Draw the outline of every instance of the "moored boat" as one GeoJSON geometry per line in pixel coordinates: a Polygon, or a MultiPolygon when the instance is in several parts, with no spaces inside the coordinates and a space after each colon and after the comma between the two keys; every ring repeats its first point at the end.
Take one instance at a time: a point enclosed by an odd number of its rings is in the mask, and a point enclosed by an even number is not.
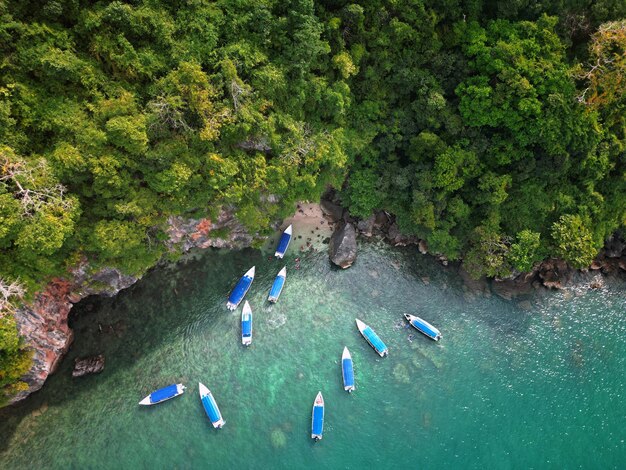
{"type": "Polygon", "coordinates": [[[268,301],[272,303],[276,303],[283,289],[286,278],[286,267],[283,267],[278,274],[275,279],[272,286],[268,297],[268,301]]]}
{"type": "Polygon", "coordinates": [[[242,328],[242,344],[246,346],[250,345],[252,340],[252,312],[248,301],[246,300],[243,307],[241,320],[242,328]]]}
{"type": "Polygon", "coordinates": [[[382,357],[388,356],[388,349],[386,345],[370,327],[360,320],[356,318],[357,327],[362,335],[366,340],[378,354],[382,357]]]}
{"type": "Polygon", "coordinates": [[[343,379],[344,389],[350,393],[355,390],[355,382],[354,377],[353,362],[349,351],[347,347],[344,347],[342,358],[342,375],[343,379]]]}
{"type": "Polygon", "coordinates": [[[226,421],[224,420],[213,396],[209,389],[201,383],[199,383],[199,392],[201,401],[206,413],[212,424],[214,428],[219,429],[223,427],[226,421]]]}
{"type": "Polygon", "coordinates": [[[186,387],[181,384],[173,384],[168,386],[164,387],[153,392],[147,396],[138,403],[141,405],[152,405],[157,404],[183,394],[186,387]]]}
{"type": "Polygon", "coordinates": [[[312,430],[311,437],[317,441],[321,440],[323,434],[324,412],[324,402],[323,397],[320,390],[317,395],[314,402],[312,412],[312,430]]]}
{"type": "Polygon", "coordinates": [[[245,296],[251,285],[255,275],[255,267],[253,266],[242,276],[233,289],[228,297],[227,306],[228,310],[235,310],[239,304],[245,296]]]}
{"type": "Polygon", "coordinates": [[[287,250],[292,237],[292,225],[289,225],[283,232],[279,241],[278,246],[274,255],[279,258],[283,258],[284,255],[287,250]]]}
{"type": "Polygon", "coordinates": [[[422,333],[426,336],[438,342],[442,337],[440,331],[429,323],[419,317],[409,314],[404,314],[405,319],[416,329],[422,333]]]}

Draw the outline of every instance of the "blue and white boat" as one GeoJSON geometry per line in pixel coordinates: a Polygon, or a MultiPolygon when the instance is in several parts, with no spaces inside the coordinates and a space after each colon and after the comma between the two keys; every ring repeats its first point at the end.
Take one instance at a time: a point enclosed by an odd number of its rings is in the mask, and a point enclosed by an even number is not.
{"type": "Polygon", "coordinates": [[[181,384],[173,384],[168,386],[164,387],[153,392],[138,403],[141,405],[152,405],[157,404],[183,394],[186,387],[181,384]]]}
{"type": "Polygon", "coordinates": [[[272,286],[268,297],[268,301],[272,303],[276,303],[283,289],[286,278],[286,267],[283,267],[278,274],[275,279],[272,286]]]}
{"type": "Polygon", "coordinates": [[[357,318],[356,320],[357,327],[362,335],[378,354],[382,357],[388,356],[388,348],[384,343],[372,329],[367,325],[357,318]]]}
{"type": "Polygon", "coordinates": [[[288,247],[292,237],[292,225],[289,225],[282,234],[280,239],[278,245],[276,252],[275,251],[275,256],[282,259],[288,247]]]}
{"type": "Polygon", "coordinates": [[[342,358],[342,373],[343,379],[344,389],[350,393],[355,390],[355,382],[354,375],[353,362],[351,356],[347,347],[344,347],[342,358]]]}
{"type": "Polygon", "coordinates": [[[435,341],[439,341],[442,337],[440,331],[429,323],[422,319],[416,316],[408,314],[404,314],[404,316],[409,323],[416,329],[428,337],[435,341]]]}
{"type": "Polygon", "coordinates": [[[225,420],[223,418],[215,400],[212,394],[208,388],[200,382],[199,385],[199,392],[201,401],[206,413],[212,424],[214,428],[218,429],[222,428],[225,424],[225,420]]]}
{"type": "Polygon", "coordinates": [[[314,402],[312,412],[312,430],[311,437],[317,441],[321,440],[323,434],[324,412],[324,402],[323,397],[320,390],[317,395],[314,402]]]}
{"type": "Polygon", "coordinates": [[[248,301],[246,300],[243,307],[241,320],[242,330],[242,344],[246,346],[250,345],[252,341],[252,312],[248,301]]]}
{"type": "Polygon", "coordinates": [[[228,298],[227,305],[228,310],[235,310],[243,299],[250,287],[254,279],[255,273],[255,268],[253,265],[240,279],[231,292],[228,298]]]}

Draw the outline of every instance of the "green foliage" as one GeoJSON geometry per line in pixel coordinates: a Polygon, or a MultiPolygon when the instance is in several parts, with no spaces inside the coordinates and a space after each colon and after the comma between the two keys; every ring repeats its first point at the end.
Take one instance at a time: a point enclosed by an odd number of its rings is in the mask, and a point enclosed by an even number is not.
{"type": "Polygon", "coordinates": [[[529,230],[523,230],[516,235],[516,241],[511,244],[508,254],[508,259],[516,270],[523,272],[530,271],[537,262],[543,260],[543,254],[541,249],[540,234],[529,230]]]}
{"type": "Polygon", "coordinates": [[[625,223],[624,43],[623,2],[563,0],[496,2],[491,1],[367,0],[362,2],[298,0],[219,0],[212,2],[117,1],[89,3],[50,1],[40,5],[28,0],[0,5],[0,277],[19,278],[33,292],[54,276],[63,276],[74,261],[85,256],[94,267],[112,265],[132,274],[142,273],[163,255],[169,216],[215,217],[223,206],[234,207],[240,220],[254,233],[266,233],[273,221],[291,212],[297,200],[315,200],[329,185],[341,190],[341,198],[355,216],[366,217],[379,208],[395,214],[399,229],[427,240],[431,249],[452,259],[464,259],[472,273],[499,276],[529,268],[545,256],[563,256],[576,266],[585,266],[606,237],[625,223]]]}
{"type": "Polygon", "coordinates": [[[12,396],[17,392],[25,388],[25,384],[19,380],[30,368],[32,355],[31,352],[21,348],[20,340],[15,322],[11,315],[0,316],[0,407],[12,396]]]}
{"type": "Polygon", "coordinates": [[[587,267],[598,253],[600,247],[593,243],[592,231],[588,227],[588,220],[586,224],[581,216],[568,214],[560,217],[559,220],[552,225],[551,233],[555,246],[555,251],[557,255],[564,259],[574,267],[579,268],[587,267]]]}

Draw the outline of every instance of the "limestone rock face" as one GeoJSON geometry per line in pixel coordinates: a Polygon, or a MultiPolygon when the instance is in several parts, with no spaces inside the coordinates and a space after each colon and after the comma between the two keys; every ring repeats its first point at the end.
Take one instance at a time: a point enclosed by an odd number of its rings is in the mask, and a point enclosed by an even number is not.
{"type": "Polygon", "coordinates": [[[73,333],[67,322],[68,315],[72,305],[68,298],[69,290],[67,283],[56,280],[52,282],[43,293],[39,294],[33,304],[25,306],[19,309],[15,316],[20,335],[23,337],[33,351],[32,366],[22,380],[28,384],[28,390],[20,392],[10,400],[10,404],[16,402],[40,389],[50,373],[56,369],[61,359],[68,349],[73,338],[73,333]]]}
{"type": "Polygon", "coordinates": [[[168,245],[172,251],[178,251],[182,248],[183,253],[193,248],[205,249],[211,247],[218,248],[239,249],[250,246],[253,237],[236,218],[234,208],[227,208],[221,210],[216,220],[204,219],[186,219],[182,217],[173,216],[168,219],[168,227],[167,232],[169,236],[168,245]]]}
{"type": "MultiPolygon", "coordinates": [[[[112,267],[106,267],[94,272],[87,259],[82,259],[71,269],[67,279],[55,279],[46,286],[45,290],[37,295],[35,301],[20,308],[15,316],[20,335],[33,352],[33,363],[31,369],[20,379],[28,384],[28,389],[17,394],[9,402],[14,403],[25,398],[42,387],[48,376],[56,370],[61,360],[68,350],[73,339],[73,333],[68,324],[68,316],[73,305],[89,295],[99,295],[112,296],[135,283],[140,278],[127,275],[112,267]]],[[[170,249],[187,251],[193,247],[202,248],[214,247],[241,248],[249,246],[253,238],[236,218],[233,209],[226,208],[221,211],[216,220],[202,219],[198,220],[171,217],[168,230],[169,238],[170,249]],[[220,228],[219,237],[211,232],[220,228]]]]}
{"type": "Polygon", "coordinates": [[[105,359],[104,355],[100,354],[99,355],[82,358],[78,358],[75,360],[74,369],[72,373],[72,377],[81,377],[85,375],[100,373],[104,370],[105,363],[105,359]]]}
{"type": "Polygon", "coordinates": [[[68,316],[73,305],[89,295],[99,295],[112,296],[136,282],[139,278],[126,275],[113,268],[104,268],[95,272],[90,272],[88,262],[83,259],[71,270],[69,279],[53,279],[43,292],[39,293],[33,303],[22,306],[15,315],[16,321],[20,335],[33,351],[33,362],[30,370],[21,379],[30,386],[27,390],[20,392],[9,400],[11,404],[19,401],[41,388],[49,375],[54,373],[73,341],[73,332],[68,325],[68,316]]]}
{"type": "Polygon", "coordinates": [[[352,224],[347,223],[337,228],[331,237],[329,245],[329,256],[331,261],[336,265],[344,269],[350,267],[356,259],[357,255],[356,232],[352,224]]]}

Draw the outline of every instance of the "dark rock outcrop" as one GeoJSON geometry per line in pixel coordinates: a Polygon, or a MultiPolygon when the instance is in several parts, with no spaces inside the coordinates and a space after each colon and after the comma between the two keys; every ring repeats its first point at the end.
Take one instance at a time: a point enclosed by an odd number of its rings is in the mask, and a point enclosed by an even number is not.
{"type": "Polygon", "coordinates": [[[571,280],[572,274],[572,270],[563,259],[550,259],[543,262],[539,268],[538,275],[545,287],[553,289],[561,289],[571,280]]]}
{"type": "Polygon", "coordinates": [[[337,228],[331,237],[329,245],[329,256],[331,261],[336,265],[344,269],[350,267],[356,259],[357,255],[356,232],[351,223],[345,223],[337,228]]]}
{"type": "Polygon", "coordinates": [[[332,201],[327,199],[322,199],[320,202],[320,207],[325,216],[329,218],[331,221],[336,222],[342,220],[344,213],[344,208],[332,201]]]}
{"type": "Polygon", "coordinates": [[[386,236],[388,241],[394,246],[406,246],[412,244],[417,244],[419,240],[413,236],[409,236],[402,234],[397,224],[394,222],[388,228],[386,236]]]}
{"type": "Polygon", "coordinates": [[[619,233],[616,233],[606,240],[603,252],[604,256],[608,258],[617,258],[621,257],[624,252],[626,248],[626,243],[619,233]]]}
{"type": "Polygon", "coordinates": [[[92,356],[84,358],[76,358],[75,361],[74,368],[72,372],[72,377],[81,377],[85,375],[100,373],[104,370],[105,363],[105,359],[104,355],[100,354],[98,355],[92,356]]]}
{"type": "Polygon", "coordinates": [[[357,224],[357,228],[360,234],[367,237],[372,237],[374,228],[376,219],[375,220],[375,215],[371,215],[368,219],[359,220],[357,224]]]}

